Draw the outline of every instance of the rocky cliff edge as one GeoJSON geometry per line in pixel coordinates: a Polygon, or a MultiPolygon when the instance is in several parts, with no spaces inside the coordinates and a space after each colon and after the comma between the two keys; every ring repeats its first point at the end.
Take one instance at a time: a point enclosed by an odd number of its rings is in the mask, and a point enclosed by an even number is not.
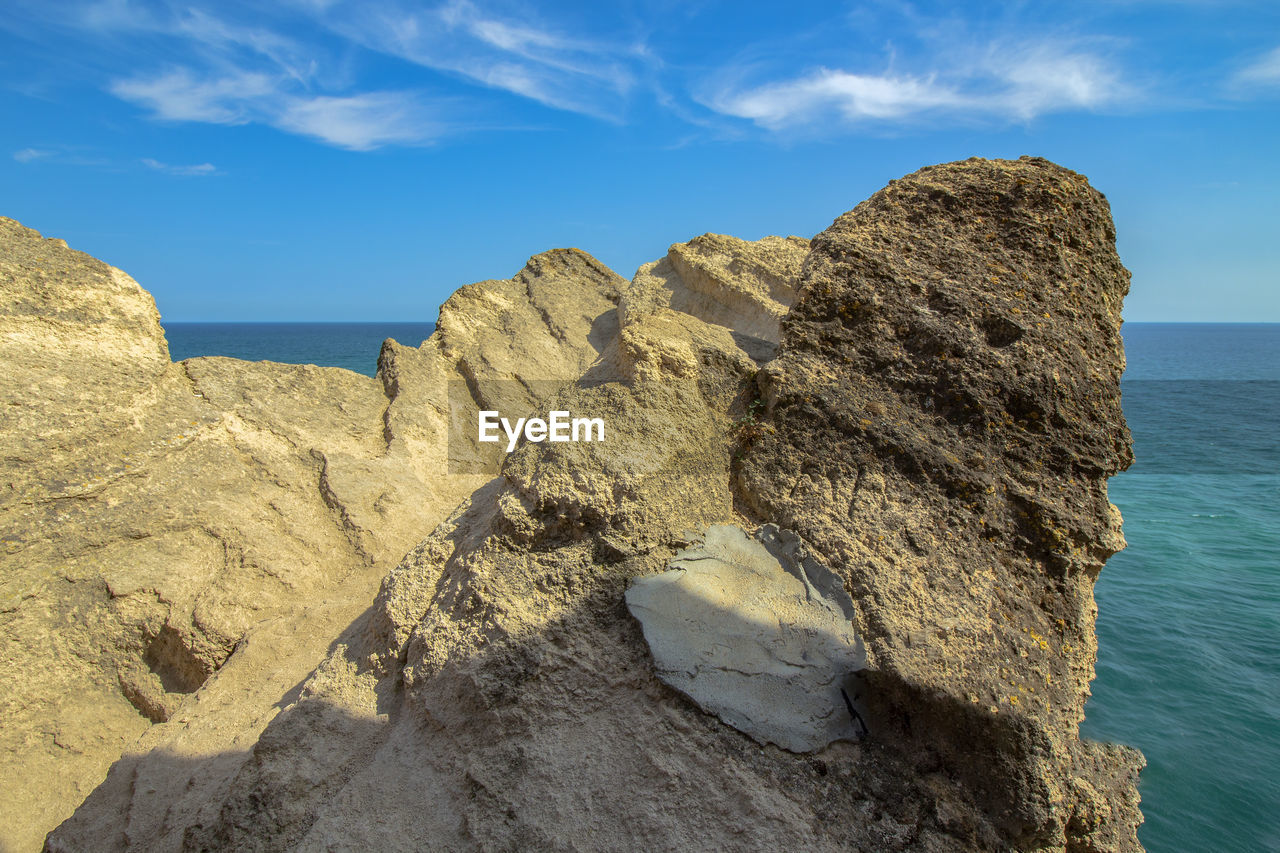
{"type": "MultiPolygon", "coordinates": [[[[70,768],[77,785],[44,796],[44,826],[91,794],[47,840],[48,850],[171,849],[672,848],[926,850],[1136,850],[1138,753],[1078,738],[1095,652],[1092,581],[1123,540],[1105,481],[1131,459],[1119,399],[1121,303],[1128,285],[1105,200],[1079,175],[1039,159],[933,166],[891,184],[812,240],[698,238],[624,282],[580,252],[541,255],[512,280],[464,287],[442,310],[439,331],[419,348],[386,345],[378,383],[338,371],[201,359],[171,366],[161,340],[141,334],[145,371],[103,414],[131,427],[35,472],[14,464],[7,530],[33,531],[8,555],[4,658],[46,668],[4,708],[23,774],[70,768]],[[672,573],[711,531],[777,525],[835,585],[860,644],[862,727],[790,751],[763,741],[733,716],[734,695],[701,700],[664,679],[626,596],[637,580],[672,573]],[[526,402],[606,418],[610,440],[592,444],[523,443],[492,478],[444,474],[447,410],[440,388],[452,378],[466,382],[477,407],[496,380],[558,379],[553,399],[526,402]],[[79,690],[116,711],[115,729],[58,707],[79,690]],[[89,468],[119,456],[142,469],[130,474],[89,468]],[[90,490],[70,504],[50,484],[90,490]],[[79,759],[62,755],[76,734],[79,759]]],[[[92,407],[30,361],[56,442],[57,405],[92,407]]],[[[134,286],[131,329],[158,332],[149,298],[134,286]]],[[[6,222],[6,240],[51,254],[68,251],[6,222]]],[[[26,261],[3,271],[18,292],[42,286],[26,261]]],[[[30,330],[43,308],[7,321],[30,330]]],[[[714,620],[744,619],[730,604],[714,620]]]]}

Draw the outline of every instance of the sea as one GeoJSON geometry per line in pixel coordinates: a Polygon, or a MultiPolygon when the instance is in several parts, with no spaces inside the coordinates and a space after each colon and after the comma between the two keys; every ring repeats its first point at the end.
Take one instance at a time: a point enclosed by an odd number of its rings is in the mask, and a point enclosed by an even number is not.
{"type": "MultiPolygon", "coordinates": [[[[1149,762],[1139,781],[1146,821],[1138,835],[1149,851],[1280,851],[1280,324],[1181,324],[1129,323],[1123,327],[1128,364],[1122,385],[1123,406],[1134,438],[1136,464],[1110,481],[1110,498],[1122,511],[1128,548],[1110,559],[1097,582],[1099,658],[1082,734],[1140,747],[1149,762]]],[[[387,337],[415,346],[432,333],[431,323],[167,323],[166,330],[173,359],[210,355],[334,366],[373,376],[381,343],[387,337]]]]}

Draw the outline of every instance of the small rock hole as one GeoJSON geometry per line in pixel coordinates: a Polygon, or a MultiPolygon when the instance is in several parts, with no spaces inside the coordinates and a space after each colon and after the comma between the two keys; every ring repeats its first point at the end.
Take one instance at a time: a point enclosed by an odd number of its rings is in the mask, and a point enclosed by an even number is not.
{"type": "Polygon", "coordinates": [[[996,348],[1005,347],[1018,341],[1024,336],[1024,330],[1019,326],[1006,318],[997,316],[987,319],[982,325],[982,330],[989,345],[996,348]]]}
{"type": "Polygon", "coordinates": [[[205,681],[211,673],[183,642],[179,631],[166,624],[150,642],[144,657],[147,666],[159,677],[165,692],[189,694],[196,691],[205,681]]]}

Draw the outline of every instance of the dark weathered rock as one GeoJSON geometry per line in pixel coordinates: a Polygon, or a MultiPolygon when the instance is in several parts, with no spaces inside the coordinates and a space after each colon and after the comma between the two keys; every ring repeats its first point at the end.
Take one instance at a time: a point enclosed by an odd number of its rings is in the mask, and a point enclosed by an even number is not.
{"type": "MultiPolygon", "coordinates": [[[[1106,479],[1131,462],[1130,439],[1120,408],[1120,308],[1130,278],[1117,256],[1108,203],[1082,176],[1041,159],[1011,162],[974,160],[923,169],[886,187],[813,239],[797,302],[786,319],[780,356],[757,377],[769,428],[760,430],[737,471],[738,493],[758,516],[794,529],[847,581],[871,655],[872,729],[900,745],[923,773],[940,768],[964,780],[1009,844],[1024,848],[1088,842],[1070,836],[1080,814],[1098,812],[1077,790],[1129,791],[1142,758],[1130,750],[1102,763],[1077,735],[1095,659],[1093,583],[1106,558],[1123,546],[1119,514],[1107,499],[1106,479]]],[[[1139,813],[1115,806],[1104,830],[1133,848],[1139,813]]]]}

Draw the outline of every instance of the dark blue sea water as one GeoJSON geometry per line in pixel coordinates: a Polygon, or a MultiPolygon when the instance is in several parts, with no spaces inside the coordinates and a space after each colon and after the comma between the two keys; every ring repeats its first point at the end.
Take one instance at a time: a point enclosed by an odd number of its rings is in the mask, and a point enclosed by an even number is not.
{"type": "MultiPolygon", "coordinates": [[[[1280,851],[1280,325],[1125,324],[1128,367],[1123,384],[1124,406],[1135,440],[1136,465],[1111,481],[1110,496],[1123,512],[1129,548],[1111,559],[1097,583],[1099,658],[1085,735],[1141,747],[1150,762],[1140,782],[1146,823],[1139,834],[1150,851],[1280,851]]],[[[173,358],[214,355],[338,366],[373,375],[381,341],[388,336],[414,346],[430,334],[431,324],[167,324],[173,358]]]]}
{"type": "Polygon", "coordinates": [[[434,323],[387,322],[383,323],[165,323],[166,335],[173,361],[199,356],[225,356],[252,361],[268,360],[281,362],[341,367],[371,376],[375,373],[381,344],[388,337],[408,346],[417,346],[433,332],[434,323]]]}

